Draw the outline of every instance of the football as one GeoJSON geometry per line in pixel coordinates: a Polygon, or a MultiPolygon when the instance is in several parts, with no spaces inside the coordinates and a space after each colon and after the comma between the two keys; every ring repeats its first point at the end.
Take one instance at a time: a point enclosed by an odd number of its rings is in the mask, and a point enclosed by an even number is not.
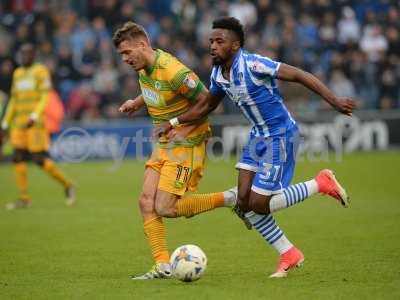
{"type": "Polygon", "coordinates": [[[206,269],[207,265],[207,258],[205,254],[198,246],[194,245],[182,245],[175,250],[171,255],[170,262],[172,270],[172,275],[176,278],[182,281],[186,282],[190,282],[198,280],[204,273],[206,269]]]}

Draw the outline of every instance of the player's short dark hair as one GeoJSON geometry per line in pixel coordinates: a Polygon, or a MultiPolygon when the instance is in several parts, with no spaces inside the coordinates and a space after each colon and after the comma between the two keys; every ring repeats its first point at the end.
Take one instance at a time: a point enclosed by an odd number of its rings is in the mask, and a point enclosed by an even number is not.
{"type": "Polygon", "coordinates": [[[144,37],[149,41],[148,35],[143,26],[140,25],[131,21],[127,21],[121,28],[117,29],[113,36],[112,40],[115,47],[117,48],[120,44],[122,41],[137,37],[139,36],[144,37]]]}
{"type": "Polygon", "coordinates": [[[221,18],[214,20],[212,25],[212,29],[218,29],[216,28],[225,29],[232,31],[236,34],[239,39],[240,43],[240,46],[243,47],[245,41],[244,36],[244,32],[243,27],[239,20],[233,17],[221,17],[221,18]]]}

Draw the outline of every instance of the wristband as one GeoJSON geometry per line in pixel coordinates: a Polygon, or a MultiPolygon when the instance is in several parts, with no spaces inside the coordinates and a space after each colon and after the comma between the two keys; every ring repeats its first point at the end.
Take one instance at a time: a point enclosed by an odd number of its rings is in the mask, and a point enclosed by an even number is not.
{"type": "Polygon", "coordinates": [[[32,121],[37,121],[38,117],[37,113],[33,112],[30,114],[30,119],[34,120],[32,121]]]}
{"type": "Polygon", "coordinates": [[[173,128],[174,128],[180,124],[178,118],[176,117],[174,118],[169,120],[169,122],[173,128]]]}
{"type": "Polygon", "coordinates": [[[8,129],[8,125],[6,121],[3,121],[1,124],[1,129],[3,130],[7,130],[8,129]]]}

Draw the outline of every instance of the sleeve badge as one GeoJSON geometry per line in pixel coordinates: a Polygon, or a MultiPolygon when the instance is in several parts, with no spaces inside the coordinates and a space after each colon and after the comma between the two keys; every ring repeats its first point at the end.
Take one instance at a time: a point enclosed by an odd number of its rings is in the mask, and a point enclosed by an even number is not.
{"type": "Polygon", "coordinates": [[[196,87],[196,82],[192,77],[190,74],[187,74],[184,80],[183,81],[183,82],[188,88],[193,89],[196,87]]]}

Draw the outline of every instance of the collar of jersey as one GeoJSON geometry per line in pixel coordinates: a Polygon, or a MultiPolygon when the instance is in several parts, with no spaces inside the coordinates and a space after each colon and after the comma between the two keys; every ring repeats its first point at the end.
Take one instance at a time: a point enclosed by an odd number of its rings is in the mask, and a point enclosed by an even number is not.
{"type": "Polygon", "coordinates": [[[21,64],[21,69],[25,70],[26,71],[31,69],[38,64],[36,63],[38,62],[33,62],[30,66],[26,67],[27,66],[22,66],[21,64]]]}
{"type": "Polygon", "coordinates": [[[159,61],[159,58],[161,54],[160,51],[160,49],[156,49],[155,51],[156,53],[156,57],[154,63],[151,67],[145,69],[146,74],[149,76],[151,75],[159,61]]]}
{"type": "Polygon", "coordinates": [[[229,80],[227,80],[223,77],[222,72],[222,66],[219,66],[218,69],[217,76],[216,80],[219,82],[226,83],[230,83],[230,80],[233,79],[233,70],[236,66],[242,53],[242,48],[240,48],[235,55],[233,62],[230,69],[230,76],[229,80]]]}
{"type": "Polygon", "coordinates": [[[235,55],[235,57],[231,67],[231,70],[235,68],[234,67],[238,64],[239,60],[240,57],[243,51],[242,52],[242,48],[239,48],[239,49],[235,55]]]}

